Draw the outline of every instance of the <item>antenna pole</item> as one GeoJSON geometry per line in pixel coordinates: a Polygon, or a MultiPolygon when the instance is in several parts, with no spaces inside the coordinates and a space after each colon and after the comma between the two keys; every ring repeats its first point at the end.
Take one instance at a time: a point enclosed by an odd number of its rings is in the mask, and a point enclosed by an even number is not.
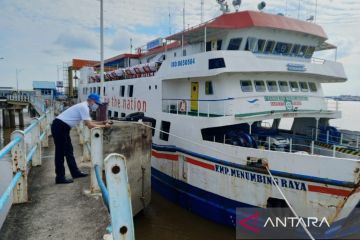
{"type": "Polygon", "coordinates": [[[201,0],[201,23],[203,23],[204,19],[204,0],[201,0]]]}
{"type": "Polygon", "coordinates": [[[182,56],[184,56],[184,40],[185,24],[185,0],[183,2],[183,25],[182,40],[181,42],[182,46],[182,56]]]}
{"type": "Polygon", "coordinates": [[[298,5],[298,14],[297,19],[301,18],[300,17],[300,5],[301,7],[300,3],[301,4],[300,0],[299,0],[298,5]]]}
{"type": "Polygon", "coordinates": [[[130,38],[130,53],[132,54],[133,45],[132,40],[132,38],[130,38]]]}
{"type": "Polygon", "coordinates": [[[314,23],[316,23],[317,13],[317,0],[315,0],[315,10],[314,23]]]}
{"type": "Polygon", "coordinates": [[[100,72],[101,86],[100,97],[102,98],[104,94],[104,54],[103,37],[103,0],[100,0],[100,49],[101,47],[100,53],[101,67],[100,72]]]}
{"type": "Polygon", "coordinates": [[[169,5],[168,10],[169,14],[168,12],[168,19],[169,17],[168,21],[169,19],[169,35],[171,35],[171,16],[170,7],[169,5]]]}

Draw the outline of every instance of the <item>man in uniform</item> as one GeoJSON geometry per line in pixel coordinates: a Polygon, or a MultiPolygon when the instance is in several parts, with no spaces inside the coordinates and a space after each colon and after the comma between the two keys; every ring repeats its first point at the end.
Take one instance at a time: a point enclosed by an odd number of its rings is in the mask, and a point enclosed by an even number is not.
{"type": "Polygon", "coordinates": [[[63,112],[55,118],[51,126],[51,130],[55,145],[55,168],[56,178],[55,180],[56,184],[63,184],[72,183],[73,180],[65,177],[64,158],[65,157],[71,174],[74,179],[84,177],[88,175],[88,174],[81,172],[78,168],[74,156],[73,151],[73,147],[71,142],[70,133],[71,128],[74,127],[80,123],[80,121],[84,121],[84,124],[90,129],[95,127],[106,128],[112,126],[106,122],[101,123],[93,121],[90,116],[90,110],[95,111],[101,103],[100,100],[100,95],[93,93],[88,96],[86,101],[77,104],[70,107],[63,112]]]}

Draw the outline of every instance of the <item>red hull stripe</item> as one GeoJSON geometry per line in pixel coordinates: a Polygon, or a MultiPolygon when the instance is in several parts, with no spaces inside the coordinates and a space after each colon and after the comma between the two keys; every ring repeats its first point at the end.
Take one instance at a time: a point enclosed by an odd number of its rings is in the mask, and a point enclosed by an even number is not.
{"type": "Polygon", "coordinates": [[[325,187],[312,185],[308,185],[308,191],[312,192],[316,192],[328,194],[341,196],[348,197],[351,193],[353,191],[349,190],[340,189],[325,187]]]}
{"type": "Polygon", "coordinates": [[[176,154],[174,154],[160,153],[153,150],[152,151],[152,156],[157,157],[155,158],[160,158],[174,161],[178,161],[178,155],[176,154]]]}
{"type": "MultiPolygon", "coordinates": [[[[347,190],[334,188],[312,185],[308,184],[308,191],[311,192],[316,192],[326,194],[336,195],[346,197],[348,197],[352,192],[351,190],[347,190]]],[[[207,163],[188,157],[186,157],[186,161],[191,164],[210,170],[215,171],[215,166],[212,164],[207,163]]],[[[176,154],[162,153],[152,150],[152,156],[163,159],[174,161],[178,161],[178,155],[176,154]]],[[[356,192],[360,192],[360,188],[359,187],[356,191],[356,192]]]]}
{"type": "Polygon", "coordinates": [[[211,164],[205,163],[201,161],[196,160],[188,157],[186,157],[186,160],[187,162],[192,164],[198,166],[202,167],[206,169],[213,170],[213,171],[215,170],[215,166],[211,164]]]}

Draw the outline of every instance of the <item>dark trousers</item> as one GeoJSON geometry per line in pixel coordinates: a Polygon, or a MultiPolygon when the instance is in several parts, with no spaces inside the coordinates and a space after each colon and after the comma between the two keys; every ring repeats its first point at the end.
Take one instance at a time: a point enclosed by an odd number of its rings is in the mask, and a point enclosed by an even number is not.
{"type": "Polygon", "coordinates": [[[73,151],[73,147],[71,142],[70,133],[71,128],[65,123],[59,119],[55,119],[52,124],[51,130],[55,145],[55,172],[57,178],[61,178],[65,177],[64,158],[65,157],[71,174],[72,176],[76,175],[79,171],[74,156],[73,151]]]}

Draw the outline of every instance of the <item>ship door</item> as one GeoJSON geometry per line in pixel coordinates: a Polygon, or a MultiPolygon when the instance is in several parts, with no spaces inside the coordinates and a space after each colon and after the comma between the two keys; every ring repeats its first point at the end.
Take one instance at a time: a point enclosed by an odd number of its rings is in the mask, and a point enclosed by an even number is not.
{"type": "Polygon", "coordinates": [[[198,105],[199,89],[199,82],[191,82],[191,111],[193,111],[197,112],[198,110],[198,105]]]}

